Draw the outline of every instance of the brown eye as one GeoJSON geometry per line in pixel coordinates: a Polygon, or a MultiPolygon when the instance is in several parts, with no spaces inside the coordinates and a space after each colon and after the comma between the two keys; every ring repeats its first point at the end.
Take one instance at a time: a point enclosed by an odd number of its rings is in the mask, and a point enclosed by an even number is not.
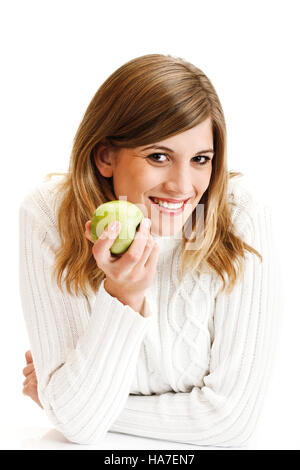
{"type": "Polygon", "coordinates": [[[164,163],[164,162],[156,160],[155,157],[159,156],[163,155],[161,156],[167,156],[164,154],[159,153],[155,153],[150,155],[146,158],[148,158],[153,161],[157,163],[164,163]]]}
{"type": "Polygon", "coordinates": [[[200,166],[201,165],[205,165],[210,159],[209,157],[203,156],[198,156],[194,158],[200,158],[198,159],[204,158],[205,160],[205,161],[201,163],[202,162],[198,162],[200,166]]]}

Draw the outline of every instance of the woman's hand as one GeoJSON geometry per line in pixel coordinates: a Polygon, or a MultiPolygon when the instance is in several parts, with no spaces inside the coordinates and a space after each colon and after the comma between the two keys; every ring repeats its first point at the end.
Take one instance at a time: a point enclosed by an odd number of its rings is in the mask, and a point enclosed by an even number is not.
{"type": "Polygon", "coordinates": [[[111,229],[111,223],[95,243],[90,232],[91,221],[88,221],[85,226],[86,230],[85,235],[93,244],[92,252],[98,267],[106,273],[105,290],[109,289],[109,293],[123,301],[125,297],[129,299],[140,299],[144,297],[144,292],[152,282],[155,274],[159,252],[159,248],[150,233],[150,227],[146,226],[144,217],[132,243],[126,252],[118,259],[114,259],[110,252],[110,248],[118,235],[120,228],[115,231],[111,229]]]}
{"type": "Polygon", "coordinates": [[[38,397],[37,386],[37,380],[31,352],[29,349],[25,354],[26,362],[26,366],[23,370],[23,375],[25,376],[25,380],[23,383],[23,391],[22,389],[23,394],[28,396],[34,401],[42,408],[44,408],[43,407],[40,402],[38,397]]]}

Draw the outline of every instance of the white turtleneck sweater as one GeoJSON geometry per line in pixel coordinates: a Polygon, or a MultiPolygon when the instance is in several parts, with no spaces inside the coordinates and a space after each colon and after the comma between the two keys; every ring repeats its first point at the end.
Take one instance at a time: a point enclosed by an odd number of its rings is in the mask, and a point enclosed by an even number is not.
{"type": "Polygon", "coordinates": [[[262,265],[256,255],[248,252],[244,275],[231,294],[220,293],[223,281],[210,271],[196,275],[186,274],[181,284],[179,279],[180,257],[180,240],[176,237],[154,237],[160,247],[157,269],[153,284],[147,289],[143,316],[107,293],[102,282],[96,294],[73,296],[61,292],[51,277],[55,251],[59,243],[52,189],[57,177],[50,181],[42,182],[26,195],[20,205],[19,219],[20,235],[20,296],[38,381],[39,398],[50,421],[69,441],[82,444],[97,443],[109,431],[197,445],[229,446],[243,446],[253,433],[264,401],[278,333],[278,321],[282,303],[280,284],[279,262],[272,232],[271,209],[243,185],[243,178],[230,179],[228,196],[232,202],[232,219],[237,233],[250,245],[257,249],[263,256],[262,265]]]}

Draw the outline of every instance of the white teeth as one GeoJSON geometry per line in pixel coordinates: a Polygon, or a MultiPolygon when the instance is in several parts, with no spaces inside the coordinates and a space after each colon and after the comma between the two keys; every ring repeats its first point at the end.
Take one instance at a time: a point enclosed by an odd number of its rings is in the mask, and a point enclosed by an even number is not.
{"type": "Polygon", "coordinates": [[[155,198],[153,198],[154,202],[158,203],[161,207],[162,206],[166,208],[173,209],[178,209],[182,207],[184,203],[185,202],[177,203],[169,203],[165,201],[161,201],[155,198]]]}

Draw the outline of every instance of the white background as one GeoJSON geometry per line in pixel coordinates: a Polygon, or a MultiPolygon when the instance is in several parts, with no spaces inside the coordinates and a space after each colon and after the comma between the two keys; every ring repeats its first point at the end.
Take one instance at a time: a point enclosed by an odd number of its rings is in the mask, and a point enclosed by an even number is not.
{"type": "MultiPolygon", "coordinates": [[[[66,443],[61,435],[53,429],[42,411],[29,398],[22,395],[24,353],[29,347],[18,291],[18,207],[25,194],[41,181],[47,172],[67,171],[73,138],[85,110],[97,89],[112,72],[132,58],[151,53],[171,54],[188,60],[204,71],[215,87],[224,109],[228,132],[228,165],[230,170],[241,171],[254,182],[254,186],[274,209],[274,225],[279,244],[283,275],[285,304],[279,350],[272,382],[256,434],[248,449],[300,449],[299,424],[299,364],[300,353],[299,264],[299,213],[298,209],[300,178],[299,167],[299,42],[299,1],[254,0],[164,1],[120,1],[108,2],[83,0],[11,1],[0,3],[1,85],[1,228],[1,323],[0,334],[1,356],[1,424],[0,449],[33,448],[91,448],[66,443]]],[[[192,446],[110,433],[97,448],[202,449],[192,446]]]]}

